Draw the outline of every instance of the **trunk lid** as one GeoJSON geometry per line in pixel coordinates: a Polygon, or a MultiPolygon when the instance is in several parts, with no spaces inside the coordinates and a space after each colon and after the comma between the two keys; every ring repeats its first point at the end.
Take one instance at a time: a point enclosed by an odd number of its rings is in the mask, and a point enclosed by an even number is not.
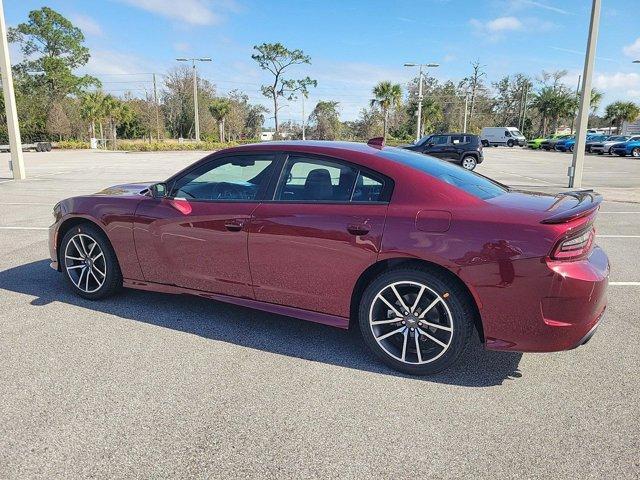
{"type": "Polygon", "coordinates": [[[563,192],[556,194],[512,190],[505,194],[497,196],[487,201],[494,205],[513,210],[521,210],[530,214],[540,223],[549,224],[555,224],[566,223],[579,218],[587,216],[597,210],[603,197],[592,190],[582,190],[563,192]]]}

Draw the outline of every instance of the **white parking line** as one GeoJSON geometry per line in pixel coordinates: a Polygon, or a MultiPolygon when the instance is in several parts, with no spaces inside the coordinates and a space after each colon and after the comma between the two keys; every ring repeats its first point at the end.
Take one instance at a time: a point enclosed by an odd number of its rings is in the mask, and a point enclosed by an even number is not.
{"type": "Polygon", "coordinates": [[[55,203],[46,203],[26,202],[0,202],[0,205],[36,205],[47,206],[51,206],[55,203]]]}
{"type": "Polygon", "coordinates": [[[597,234],[595,235],[599,238],[640,238],[640,235],[603,235],[597,234]]]}
{"type": "Polygon", "coordinates": [[[640,286],[640,282],[609,282],[609,285],[618,286],[640,286]]]}
{"type": "Polygon", "coordinates": [[[48,227],[35,227],[7,226],[0,226],[0,230],[48,230],[48,227]]]}

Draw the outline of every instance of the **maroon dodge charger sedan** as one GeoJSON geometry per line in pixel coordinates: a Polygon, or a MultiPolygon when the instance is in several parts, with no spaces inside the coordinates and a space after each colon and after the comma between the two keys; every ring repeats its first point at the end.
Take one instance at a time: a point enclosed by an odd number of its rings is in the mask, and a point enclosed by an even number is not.
{"type": "Polygon", "coordinates": [[[96,194],[67,198],[56,205],[50,235],[52,267],[62,272],[77,295],[98,300],[124,287],[172,293],[191,294],[343,328],[358,326],[367,345],[387,365],[410,374],[432,374],[454,363],[476,332],[488,349],[539,352],[571,349],[585,343],[594,332],[605,310],[609,265],[605,253],[594,244],[594,222],[602,197],[589,190],[551,195],[514,190],[461,167],[410,151],[386,147],[377,138],[366,144],[339,142],[276,142],[242,146],[213,153],[161,183],[117,185],[96,194]]]}

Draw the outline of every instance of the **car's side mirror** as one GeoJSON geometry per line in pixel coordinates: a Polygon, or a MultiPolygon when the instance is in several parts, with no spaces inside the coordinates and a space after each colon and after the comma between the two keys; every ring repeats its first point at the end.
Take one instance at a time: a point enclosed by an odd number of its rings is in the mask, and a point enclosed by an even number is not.
{"type": "Polygon", "coordinates": [[[167,195],[167,185],[164,183],[157,183],[150,186],[149,189],[150,192],[152,197],[156,199],[165,198],[167,195]]]}

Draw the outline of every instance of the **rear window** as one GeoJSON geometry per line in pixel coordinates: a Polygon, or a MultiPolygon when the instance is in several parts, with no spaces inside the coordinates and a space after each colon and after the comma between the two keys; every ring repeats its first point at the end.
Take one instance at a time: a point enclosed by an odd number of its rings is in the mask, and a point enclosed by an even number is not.
{"type": "Polygon", "coordinates": [[[389,160],[394,161],[409,166],[457,187],[466,192],[483,200],[490,199],[508,192],[508,188],[488,178],[446,161],[441,160],[418,153],[403,149],[389,148],[381,151],[380,155],[389,160]]]}

